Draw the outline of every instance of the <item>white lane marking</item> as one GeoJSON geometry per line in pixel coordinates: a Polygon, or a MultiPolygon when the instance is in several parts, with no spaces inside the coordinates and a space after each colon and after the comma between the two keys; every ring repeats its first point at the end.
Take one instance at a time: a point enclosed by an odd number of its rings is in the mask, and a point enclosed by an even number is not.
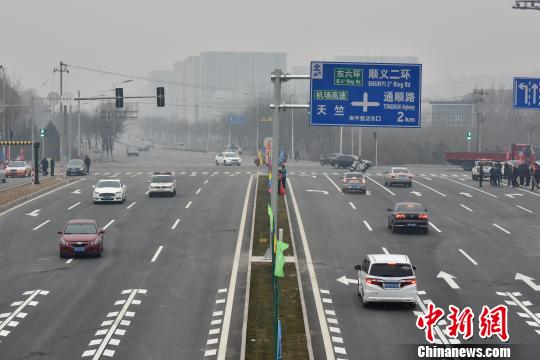
{"type": "MultiPolygon", "coordinates": [[[[253,175],[250,175],[243,206],[237,241],[231,274],[229,287],[227,291],[227,299],[221,334],[220,340],[220,344],[217,359],[220,360],[225,360],[232,312],[234,301],[234,296],[236,288],[236,284],[238,273],[239,263],[243,239],[244,237],[244,230],[245,226],[250,194],[253,180],[253,175]]],[[[219,293],[221,289],[217,292],[219,293]]]]}
{"type": "Polygon", "coordinates": [[[342,193],[342,192],[338,185],[327,175],[325,175],[325,176],[332,184],[337,190],[341,195],[342,193]]]}
{"type": "Polygon", "coordinates": [[[201,191],[201,188],[199,188],[196,192],[197,196],[201,191]]]}
{"type": "Polygon", "coordinates": [[[436,277],[436,278],[440,278],[446,281],[449,286],[453,289],[460,289],[460,286],[456,283],[455,278],[456,277],[452,275],[443,271],[440,271],[436,277]]]}
{"type": "Polygon", "coordinates": [[[16,310],[11,313],[0,325],[0,334],[5,334],[1,336],[9,335],[9,331],[3,330],[7,325],[12,326],[14,318],[18,317],[19,314],[23,314],[22,311],[27,305],[34,306],[39,303],[33,299],[41,294],[46,295],[50,292],[39,290],[33,291],[27,291],[22,295],[31,295],[23,302],[21,301],[13,303],[12,306],[18,306],[16,310]]]}
{"type": "Polygon", "coordinates": [[[101,175],[99,174],[101,173],[97,172],[92,175],[96,176],[94,175],[101,175]]]}
{"type": "Polygon", "coordinates": [[[73,194],[81,194],[81,189],[77,189],[71,192],[73,194]]]}
{"type": "Polygon", "coordinates": [[[412,181],[434,192],[444,197],[448,196],[447,195],[437,190],[422,183],[416,180],[414,180],[412,181]]]}
{"type": "Polygon", "coordinates": [[[382,173],[376,173],[377,176],[382,176],[382,173]]]}
{"type": "Polygon", "coordinates": [[[315,304],[322,335],[326,358],[328,360],[336,360],[333,352],[333,348],[327,323],[322,302],[318,284],[308,243],[302,219],[294,192],[292,184],[289,182],[289,190],[297,220],[306,260],[309,275],[312,289],[314,296],[315,304]]]}
{"type": "Polygon", "coordinates": [[[515,206],[531,214],[534,214],[534,212],[519,205],[517,205],[515,206]]]}
{"type": "Polygon", "coordinates": [[[126,209],[130,209],[132,207],[136,204],[136,202],[132,202],[129,206],[126,207],[126,209]]]}
{"type": "Polygon", "coordinates": [[[124,304],[122,308],[110,329],[107,332],[105,337],[98,348],[93,357],[92,360],[98,360],[103,353],[104,356],[105,349],[112,337],[130,305],[134,302],[134,298],[137,293],[137,288],[131,292],[131,293],[127,300],[124,304]]]}
{"type": "Polygon", "coordinates": [[[66,261],[66,264],[68,264],[72,262],[73,260],[73,258],[69,259],[66,261]]]}
{"type": "Polygon", "coordinates": [[[50,222],[50,220],[46,220],[46,221],[37,226],[33,228],[34,231],[37,230],[45,225],[50,222]]]}
{"type": "Polygon", "coordinates": [[[364,176],[380,187],[389,193],[393,196],[396,196],[396,194],[391,191],[381,184],[370,177],[366,176],[364,176]]]}
{"type": "Polygon", "coordinates": [[[154,263],[160,254],[163,249],[164,246],[159,246],[156,252],[151,260],[152,263],[154,263]]]}
{"type": "Polygon", "coordinates": [[[130,175],[133,173],[131,172],[126,172],[125,175],[130,175]]]}
{"type": "Polygon", "coordinates": [[[17,209],[21,207],[38,199],[60,190],[66,188],[66,187],[74,185],[84,180],[85,179],[81,179],[74,182],[57,188],[43,194],[35,197],[24,202],[11,208],[4,211],[4,212],[0,213],[0,217],[17,209]]]}
{"type": "Polygon", "coordinates": [[[204,182],[204,184],[207,184],[208,183],[208,179],[207,178],[204,182]]]}
{"type": "Polygon", "coordinates": [[[78,202],[72,205],[73,206],[68,207],[68,210],[70,210],[74,208],[80,204],[82,203],[80,202],[78,202]]]}
{"type": "Polygon", "coordinates": [[[462,183],[452,179],[450,179],[446,177],[442,177],[442,178],[455,183],[461,185],[482,193],[489,196],[494,198],[498,198],[497,196],[482,190],[472,186],[465,184],[462,183]]]}
{"type": "Polygon", "coordinates": [[[422,173],[419,173],[420,176],[425,177],[426,175],[422,173]]]}
{"type": "Polygon", "coordinates": [[[142,172],[137,172],[137,175],[142,175],[144,173],[142,172]]]}
{"type": "Polygon", "coordinates": [[[137,174],[134,174],[130,176],[132,178],[137,176],[137,174]]]}
{"type": "Polygon", "coordinates": [[[514,301],[514,304],[518,305],[526,314],[538,324],[540,325],[540,319],[538,315],[529,310],[527,306],[531,304],[529,301],[525,301],[521,302],[515,295],[510,292],[505,293],[514,301]]]}
{"type": "Polygon", "coordinates": [[[364,220],[363,222],[366,227],[370,232],[373,231],[372,227],[370,226],[368,222],[364,220]]]}
{"type": "Polygon", "coordinates": [[[226,288],[220,288],[222,289],[218,289],[218,293],[225,293],[229,290],[226,288]]]}
{"type": "Polygon", "coordinates": [[[441,233],[442,231],[431,222],[429,222],[429,225],[438,232],[441,233]]]}
{"type": "Polygon", "coordinates": [[[432,181],[432,178],[428,177],[422,177],[427,180],[432,181]]]}
{"type": "Polygon", "coordinates": [[[540,194],[538,193],[527,190],[517,187],[518,188],[514,188],[516,189],[523,192],[531,194],[536,196],[540,196],[540,194]]]}
{"type": "Polygon", "coordinates": [[[493,223],[493,226],[497,227],[499,229],[507,234],[511,234],[510,232],[497,224],[493,223]]]}
{"type": "Polygon", "coordinates": [[[192,201],[189,201],[185,208],[186,208],[186,209],[190,207],[192,203],[192,201]]]}
{"type": "Polygon", "coordinates": [[[176,229],[176,228],[180,221],[180,219],[176,219],[176,220],[172,226],[171,229],[172,230],[176,229]]]}
{"type": "Polygon", "coordinates": [[[389,251],[385,248],[387,247],[382,247],[382,249],[385,254],[389,254],[389,251]]]}
{"type": "Polygon", "coordinates": [[[351,202],[349,202],[350,206],[355,210],[357,209],[355,205],[351,202]]]}
{"type": "Polygon", "coordinates": [[[206,350],[204,354],[205,357],[212,356],[216,355],[217,350],[215,349],[209,349],[211,350],[206,350]]]}
{"type": "Polygon", "coordinates": [[[115,219],[113,219],[107,223],[103,228],[103,230],[105,230],[111,225],[115,222],[115,219]]]}
{"type": "Polygon", "coordinates": [[[183,175],[187,173],[186,172],[184,171],[179,174],[183,175]]]}
{"type": "Polygon", "coordinates": [[[111,173],[107,172],[102,175],[109,175],[111,173]]]}
{"type": "Polygon", "coordinates": [[[458,251],[464,255],[470,262],[477,266],[478,264],[474,259],[463,250],[462,249],[458,249],[458,251]]]}
{"type": "Polygon", "coordinates": [[[473,211],[472,209],[468,207],[463,204],[460,204],[460,206],[470,212],[474,212],[473,211]]]}

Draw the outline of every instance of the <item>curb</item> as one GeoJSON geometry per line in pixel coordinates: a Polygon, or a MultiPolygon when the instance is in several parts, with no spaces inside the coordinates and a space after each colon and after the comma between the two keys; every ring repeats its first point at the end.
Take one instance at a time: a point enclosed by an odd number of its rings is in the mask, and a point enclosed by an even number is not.
{"type": "MultiPolygon", "coordinates": [[[[16,199],[6,204],[0,206],[0,212],[4,212],[10,208],[40,195],[47,192],[59,187],[70,184],[73,181],[67,181],[63,180],[58,183],[44,188],[16,199]]],[[[7,191],[18,188],[24,186],[22,185],[16,187],[4,190],[7,191]]],[[[23,185],[29,185],[28,184],[23,185]]]]}

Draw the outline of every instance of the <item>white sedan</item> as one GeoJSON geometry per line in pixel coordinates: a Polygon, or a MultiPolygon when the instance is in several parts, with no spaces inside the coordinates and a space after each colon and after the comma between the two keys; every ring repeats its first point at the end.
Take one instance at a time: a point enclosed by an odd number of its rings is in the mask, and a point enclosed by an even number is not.
{"type": "Polygon", "coordinates": [[[28,162],[20,160],[14,160],[16,161],[11,161],[9,165],[6,167],[5,172],[7,177],[30,177],[32,174],[32,169],[28,162]]]}
{"type": "Polygon", "coordinates": [[[221,164],[225,166],[231,166],[235,165],[240,166],[242,161],[238,154],[235,152],[221,152],[223,153],[218,153],[215,158],[215,162],[217,167],[221,164]]]}
{"type": "Polygon", "coordinates": [[[99,180],[97,184],[93,188],[93,203],[112,202],[118,202],[122,203],[126,201],[126,197],[127,187],[121,180],[117,179],[113,179],[109,180],[99,180]]]}

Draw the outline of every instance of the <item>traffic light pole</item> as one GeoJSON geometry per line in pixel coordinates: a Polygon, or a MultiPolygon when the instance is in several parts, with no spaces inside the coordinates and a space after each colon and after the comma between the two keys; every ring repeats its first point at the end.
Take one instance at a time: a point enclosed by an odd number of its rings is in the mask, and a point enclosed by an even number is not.
{"type": "Polygon", "coordinates": [[[33,142],[34,154],[33,156],[34,160],[34,184],[39,184],[39,160],[38,162],[39,156],[39,149],[40,143],[38,142],[33,142]]]}

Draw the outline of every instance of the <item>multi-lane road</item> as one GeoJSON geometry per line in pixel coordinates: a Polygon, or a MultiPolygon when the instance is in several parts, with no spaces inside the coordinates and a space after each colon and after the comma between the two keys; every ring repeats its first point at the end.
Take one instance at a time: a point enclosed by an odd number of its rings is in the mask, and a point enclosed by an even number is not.
{"type": "MultiPolygon", "coordinates": [[[[481,189],[469,174],[455,167],[431,166],[410,167],[415,179],[412,187],[384,187],[383,182],[384,167],[368,170],[368,195],[343,194],[338,189],[341,171],[314,166],[291,166],[289,199],[295,216],[293,225],[300,251],[300,261],[310,327],[313,333],[314,352],[338,359],[375,359],[416,358],[417,345],[426,343],[423,332],[416,328],[415,321],[431,302],[447,311],[450,304],[462,309],[469,305],[476,315],[475,324],[483,306],[508,305],[510,344],[520,344],[512,347],[512,358],[531,359],[538,355],[540,341],[539,296],[540,286],[515,278],[518,273],[534,278],[540,284],[540,253],[538,216],[540,212],[540,194],[510,187],[492,188],[486,181],[481,189]],[[408,255],[417,267],[418,291],[418,305],[413,311],[408,307],[382,304],[364,308],[357,294],[354,265],[359,264],[365,254],[386,252],[408,255]],[[429,210],[430,234],[394,234],[387,228],[386,209],[401,201],[415,201],[423,203],[429,210]],[[446,281],[446,273],[453,277],[446,281]]],[[[435,333],[438,344],[458,345],[457,341],[449,338],[445,332],[446,324],[440,323],[435,333]]],[[[481,339],[475,326],[475,336],[463,344],[504,344],[497,338],[481,339]]]]}
{"type": "MultiPolygon", "coordinates": [[[[0,214],[0,359],[48,358],[53,359],[240,359],[248,252],[256,169],[245,155],[243,167],[216,167],[209,155],[156,149],[137,158],[119,157],[118,161],[95,165],[88,176],[0,214]],[[103,258],[60,259],[56,231],[73,218],[95,218],[106,231],[103,258]],[[125,204],[96,205],[91,202],[92,185],[100,178],[119,178],[128,184],[125,204]],[[177,197],[149,198],[146,194],[150,173],[157,170],[174,170],[177,181],[177,197]]],[[[343,170],[323,168],[314,163],[290,163],[288,199],[297,251],[311,341],[316,359],[378,359],[415,358],[417,344],[425,344],[424,335],[414,324],[430,302],[447,309],[448,305],[469,306],[479,315],[482,305],[508,304],[510,341],[514,358],[534,358],[540,338],[539,302],[540,280],[540,246],[538,242],[540,194],[514,188],[478,188],[468,174],[454,167],[432,166],[410,167],[416,178],[411,188],[382,186],[383,167],[368,170],[368,194],[342,194],[337,187],[343,170]],[[417,309],[396,305],[362,306],[356,290],[354,266],[369,252],[407,254],[417,267],[418,301],[417,309]],[[386,209],[397,201],[420,201],[430,210],[430,234],[392,234],[386,227],[386,209]],[[517,273],[537,280],[528,280],[517,273]]],[[[445,333],[443,322],[436,329],[437,343],[456,345],[445,333]]],[[[466,343],[502,344],[497,338],[481,339],[477,335],[466,343]]]]}

